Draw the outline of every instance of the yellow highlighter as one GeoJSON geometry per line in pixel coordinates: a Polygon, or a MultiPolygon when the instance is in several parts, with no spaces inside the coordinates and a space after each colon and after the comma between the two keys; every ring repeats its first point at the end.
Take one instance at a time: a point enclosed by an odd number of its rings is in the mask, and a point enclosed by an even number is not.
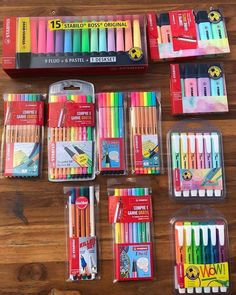
{"type": "Polygon", "coordinates": [[[17,67],[20,68],[30,68],[31,60],[31,52],[30,31],[30,18],[28,17],[19,17],[18,20],[17,25],[16,46],[16,53],[17,67]]]}
{"type": "MultiPolygon", "coordinates": [[[[188,138],[186,133],[181,133],[180,136],[180,150],[181,156],[180,154],[181,164],[181,169],[187,171],[183,171],[182,176],[183,178],[187,180],[188,176],[188,172],[187,169],[189,169],[188,162],[188,138]]],[[[189,197],[190,193],[190,191],[188,190],[184,190],[183,192],[183,196],[185,197],[189,197]]]]}

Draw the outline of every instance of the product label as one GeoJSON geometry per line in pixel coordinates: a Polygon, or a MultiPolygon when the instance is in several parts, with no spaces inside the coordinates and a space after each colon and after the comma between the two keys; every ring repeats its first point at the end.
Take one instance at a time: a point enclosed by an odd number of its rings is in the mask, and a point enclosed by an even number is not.
{"type": "Polygon", "coordinates": [[[155,135],[135,135],[134,138],[134,164],[135,168],[153,168],[160,167],[160,161],[159,150],[158,141],[158,137],[155,133],[155,135]]]}
{"type": "Polygon", "coordinates": [[[184,288],[205,287],[217,287],[215,286],[223,287],[229,287],[229,275],[228,262],[222,262],[224,263],[208,264],[198,264],[200,265],[194,264],[184,264],[184,288]]]}
{"type": "Polygon", "coordinates": [[[4,102],[4,119],[5,125],[38,125],[42,126],[44,121],[43,105],[43,101],[39,102],[25,101],[18,102],[16,101],[10,102],[6,101],[8,102],[4,102]]]}
{"type": "Polygon", "coordinates": [[[100,165],[100,170],[103,171],[124,170],[124,165],[125,167],[124,160],[124,143],[123,138],[101,138],[100,141],[100,157],[99,161],[100,165]]]}
{"type": "Polygon", "coordinates": [[[76,103],[71,101],[67,101],[65,102],[61,102],[49,103],[49,118],[48,123],[49,127],[82,127],[93,126],[95,125],[95,121],[94,104],[92,103],[76,103]]]}
{"type": "Polygon", "coordinates": [[[141,243],[139,244],[127,245],[121,244],[115,245],[116,263],[116,280],[139,280],[152,279],[153,275],[152,254],[152,247],[151,243],[141,243]]]}
{"type": "MultiPolygon", "coordinates": [[[[67,141],[59,141],[57,142],[50,142],[49,147],[49,167],[53,169],[54,168],[89,168],[93,166],[93,159],[92,155],[93,149],[93,141],[73,141],[75,142],[67,141]]],[[[80,174],[82,173],[77,173],[80,174]]]]}
{"type": "Polygon", "coordinates": [[[71,22],[73,21],[64,22],[60,19],[54,19],[48,21],[48,26],[50,30],[72,30],[77,29],[75,30],[90,29],[105,29],[124,28],[129,28],[129,23],[130,22],[121,20],[113,21],[79,21],[81,22],[75,21],[71,22]]]}
{"type": "Polygon", "coordinates": [[[109,222],[112,223],[118,222],[122,223],[135,222],[151,222],[152,220],[152,207],[151,198],[150,194],[145,196],[110,196],[109,199],[109,222]]]}
{"type": "Polygon", "coordinates": [[[175,169],[174,178],[175,185],[175,189],[178,191],[187,190],[199,190],[203,189],[214,190],[222,190],[223,188],[222,173],[222,168],[214,168],[210,169],[175,169]]]}
{"type": "Polygon", "coordinates": [[[5,17],[3,21],[2,42],[2,63],[3,69],[8,69],[15,68],[16,54],[16,17],[5,17]]]}
{"type": "Polygon", "coordinates": [[[228,103],[227,96],[200,96],[196,97],[183,97],[182,101],[183,109],[183,113],[203,113],[222,112],[227,112],[229,111],[228,107],[228,103]]]}
{"type": "Polygon", "coordinates": [[[27,142],[21,142],[19,143],[10,143],[6,144],[5,166],[4,173],[5,176],[39,176],[39,165],[40,151],[40,147],[39,143],[27,142]]]}
{"type": "Polygon", "coordinates": [[[198,47],[197,36],[195,18],[194,14],[192,10],[181,10],[177,11],[173,11],[169,12],[169,14],[172,36],[173,50],[176,51],[188,49],[195,49],[198,47]]]}

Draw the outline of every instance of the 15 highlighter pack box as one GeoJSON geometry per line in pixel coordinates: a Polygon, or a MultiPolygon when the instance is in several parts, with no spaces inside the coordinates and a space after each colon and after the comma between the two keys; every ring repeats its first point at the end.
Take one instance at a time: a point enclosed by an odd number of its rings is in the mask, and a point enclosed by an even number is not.
{"type": "Polygon", "coordinates": [[[179,10],[164,12],[158,14],[154,13],[147,13],[147,18],[149,45],[151,60],[156,61],[167,59],[213,55],[225,54],[230,52],[224,16],[220,9],[211,9],[207,10],[179,10]]]}
{"type": "Polygon", "coordinates": [[[171,231],[174,274],[174,294],[230,294],[230,278],[229,247],[228,227],[227,222],[223,216],[215,210],[202,205],[194,205],[196,206],[186,207],[178,211],[170,221],[172,231],[171,231]]]}
{"type": "Polygon", "coordinates": [[[147,69],[148,61],[147,56],[146,33],[146,17],[143,15],[115,15],[113,16],[105,16],[37,17],[5,17],[3,24],[3,68],[9,75],[14,76],[25,74],[38,73],[42,74],[61,73],[69,72],[70,73],[93,74],[95,70],[97,74],[118,73],[143,72],[147,69]]]}

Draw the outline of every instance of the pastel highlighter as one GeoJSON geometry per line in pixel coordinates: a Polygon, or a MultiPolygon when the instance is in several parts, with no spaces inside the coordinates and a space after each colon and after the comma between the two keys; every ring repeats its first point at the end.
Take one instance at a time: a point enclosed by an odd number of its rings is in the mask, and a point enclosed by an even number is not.
{"type": "Polygon", "coordinates": [[[139,17],[137,16],[135,16],[133,20],[133,47],[142,48],[141,39],[140,22],[139,17]]]}
{"type": "Polygon", "coordinates": [[[211,89],[209,76],[208,71],[208,65],[206,64],[199,64],[198,67],[198,77],[197,81],[198,87],[198,95],[201,96],[210,96],[211,94],[211,89]]]}
{"type": "Polygon", "coordinates": [[[126,20],[127,24],[127,28],[125,28],[125,51],[129,51],[133,46],[132,33],[132,28],[130,19],[128,19],[126,20]]]}
{"type": "Polygon", "coordinates": [[[198,25],[198,32],[200,40],[210,40],[213,38],[212,34],[212,30],[210,21],[209,20],[207,11],[198,11],[197,15],[196,16],[196,21],[198,25]]]}
{"type": "Polygon", "coordinates": [[[91,28],[90,43],[90,51],[93,52],[98,52],[98,29],[96,28],[91,28]]]}
{"type": "MultiPolygon", "coordinates": [[[[116,47],[115,44],[116,46],[115,41],[115,30],[113,28],[109,28],[107,31],[107,40],[108,38],[107,43],[108,41],[107,46],[108,52],[115,52],[116,47]]],[[[112,21],[112,18],[109,17],[109,21],[112,21]]]]}
{"type": "Polygon", "coordinates": [[[157,35],[158,35],[157,39],[157,43],[160,44],[162,43],[161,38],[161,37],[160,22],[158,16],[156,16],[157,31],[157,35]]]}
{"type": "MultiPolygon", "coordinates": [[[[220,20],[216,22],[212,22],[211,24],[213,39],[222,39],[226,38],[225,26],[222,15],[220,20]]],[[[210,14],[213,13],[212,11],[210,14]]]]}
{"type": "Polygon", "coordinates": [[[38,52],[38,22],[37,18],[30,18],[30,29],[31,45],[31,50],[33,54],[37,54],[38,52]]]}
{"type": "MultiPolygon", "coordinates": [[[[99,31],[99,52],[107,52],[107,33],[105,28],[100,28],[99,31]]],[[[103,21],[101,18],[100,21],[103,21]]]]}
{"type": "Polygon", "coordinates": [[[185,96],[188,97],[195,97],[198,95],[197,90],[197,69],[195,65],[196,64],[186,64],[185,69],[185,78],[184,82],[185,90],[185,96]]]}
{"type": "Polygon", "coordinates": [[[46,50],[46,20],[45,18],[41,18],[39,19],[38,36],[38,54],[45,54],[46,50]]]}
{"type": "Polygon", "coordinates": [[[80,53],[81,51],[81,30],[77,29],[79,30],[76,29],[74,30],[73,31],[73,38],[72,36],[73,42],[73,51],[74,55],[76,53],[80,53]]]}
{"type": "Polygon", "coordinates": [[[224,81],[222,75],[222,70],[220,66],[221,65],[215,65],[209,68],[210,73],[211,71],[212,77],[210,80],[211,89],[212,93],[212,96],[221,96],[225,95],[224,86],[224,81]],[[214,76],[214,72],[221,73],[217,78],[217,80],[214,76]]]}
{"type": "Polygon", "coordinates": [[[64,51],[64,47],[63,42],[64,34],[62,30],[57,30],[55,33],[55,51],[56,55],[59,55],[63,53],[64,51]]]}
{"type": "MultiPolygon", "coordinates": [[[[117,28],[116,31],[116,51],[118,52],[122,51],[123,53],[124,49],[124,35],[123,28],[117,28]]],[[[121,16],[117,16],[117,19],[118,21],[122,21],[122,17],[121,16]]]]}
{"type": "MultiPolygon", "coordinates": [[[[72,30],[67,29],[66,31],[65,29],[64,38],[64,53],[67,54],[71,54],[72,52],[72,30]]],[[[65,21],[68,22],[70,21],[65,21]]]]}
{"type": "Polygon", "coordinates": [[[54,54],[54,32],[52,29],[51,31],[48,25],[47,26],[47,35],[46,39],[47,37],[46,48],[46,53],[49,54],[54,54]]]}
{"type": "Polygon", "coordinates": [[[169,14],[167,13],[162,13],[161,15],[160,13],[159,20],[160,25],[161,37],[162,43],[172,43],[172,38],[170,22],[169,18],[169,14]]]}

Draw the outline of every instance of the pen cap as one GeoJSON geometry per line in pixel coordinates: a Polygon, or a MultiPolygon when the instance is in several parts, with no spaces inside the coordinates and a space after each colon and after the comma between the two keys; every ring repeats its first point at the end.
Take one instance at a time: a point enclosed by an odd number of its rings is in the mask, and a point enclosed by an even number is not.
{"type": "Polygon", "coordinates": [[[160,21],[158,16],[156,16],[156,25],[159,26],[160,26],[160,21]]]}
{"type": "Polygon", "coordinates": [[[185,79],[188,78],[197,78],[197,68],[195,64],[186,64],[185,67],[185,79]]]}
{"type": "Polygon", "coordinates": [[[198,78],[205,78],[209,77],[208,71],[209,67],[207,64],[198,64],[197,69],[198,74],[198,78]]]}
{"type": "Polygon", "coordinates": [[[180,64],[179,67],[180,74],[180,78],[183,79],[185,78],[185,65],[184,64],[180,64]]]}
{"type": "Polygon", "coordinates": [[[170,13],[164,13],[160,14],[159,18],[159,22],[160,26],[170,25],[169,14],[170,13]]]}
{"type": "Polygon", "coordinates": [[[209,21],[208,12],[206,11],[198,11],[196,17],[196,22],[197,24],[207,22],[211,22],[209,21]]]}

